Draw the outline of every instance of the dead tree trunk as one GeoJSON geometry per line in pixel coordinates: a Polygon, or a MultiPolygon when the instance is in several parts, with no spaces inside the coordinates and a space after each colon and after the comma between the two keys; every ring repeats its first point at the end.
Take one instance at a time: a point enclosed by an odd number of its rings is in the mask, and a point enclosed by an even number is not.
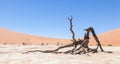
{"type": "Polygon", "coordinates": [[[75,34],[73,30],[72,29],[73,27],[72,22],[72,18],[73,20],[72,16],[69,18],[68,19],[70,22],[70,30],[72,34],[72,43],[62,46],[58,47],[57,49],[51,50],[44,50],[46,51],[39,50],[29,51],[25,53],[33,52],[37,52],[50,53],[63,53],[67,54],[68,53],[73,53],[78,54],[85,53],[83,54],[90,52],[97,53],[98,45],[100,47],[101,51],[105,51],[102,49],[102,47],[99,40],[98,39],[98,38],[95,33],[94,29],[91,27],[90,27],[84,30],[88,31],[87,32],[86,34],[85,32],[84,39],[82,40],[76,40],[75,38],[75,34]],[[91,31],[94,38],[98,44],[97,48],[93,49],[89,48],[88,44],[89,42],[89,34],[91,31]],[[70,50],[63,52],[57,52],[58,50],[64,48],[69,47],[73,47],[71,46],[75,47],[71,50],[70,50]],[[79,44],[79,48],[77,50],[76,48],[79,44]]]}

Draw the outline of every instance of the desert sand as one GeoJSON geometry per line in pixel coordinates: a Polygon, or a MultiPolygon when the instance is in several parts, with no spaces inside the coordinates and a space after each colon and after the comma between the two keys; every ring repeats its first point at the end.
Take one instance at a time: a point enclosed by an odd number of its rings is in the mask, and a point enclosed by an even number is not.
{"type": "MultiPolygon", "coordinates": [[[[66,44],[71,43],[71,40],[70,39],[66,39],[54,38],[43,37],[39,36],[35,36],[27,34],[16,32],[2,28],[0,28],[0,44],[19,44],[20,45],[24,43],[27,44],[37,44],[38,45],[42,43],[47,44],[58,44],[56,43],[62,44],[66,44]]],[[[106,46],[110,45],[115,46],[120,46],[120,28],[114,30],[112,30],[98,35],[98,37],[102,45],[106,46]]],[[[93,37],[90,37],[90,45],[96,45],[96,43],[93,37]]]]}
{"type": "MultiPolygon", "coordinates": [[[[109,51],[113,51],[113,53],[107,53],[101,52],[93,54],[91,53],[79,55],[65,54],[59,54],[45,53],[37,52],[22,54],[27,51],[37,50],[41,50],[54,49],[58,47],[59,46],[53,45],[47,45],[43,46],[33,45],[0,45],[0,64],[120,64],[120,47],[116,46],[117,47],[113,46],[115,47],[111,46],[111,47],[106,46],[102,47],[105,49],[103,50],[109,51]]],[[[71,49],[69,48],[65,49],[63,49],[59,51],[64,51],[68,49],[71,49]]]]}
{"type": "Polygon", "coordinates": [[[42,43],[47,44],[58,44],[56,43],[63,44],[69,43],[72,42],[68,39],[52,38],[47,37],[35,36],[31,35],[22,33],[16,32],[2,28],[0,28],[0,44],[19,44],[20,45],[24,43],[27,44],[38,44],[38,45],[42,43]]]}
{"type": "MultiPolygon", "coordinates": [[[[70,39],[66,39],[52,38],[37,36],[35,36],[27,34],[20,33],[9,30],[2,28],[0,28],[0,64],[120,64],[120,38],[119,40],[120,34],[120,29],[117,29],[106,32],[102,34],[99,34],[98,37],[101,42],[102,45],[107,45],[107,46],[103,46],[103,49],[106,51],[113,51],[113,53],[107,53],[101,52],[93,54],[91,53],[79,55],[65,54],[59,54],[45,53],[37,52],[22,54],[28,51],[39,50],[50,50],[55,49],[59,46],[56,46],[57,43],[59,43],[63,45],[69,43],[71,43],[70,39]],[[47,44],[48,42],[48,45],[43,45],[42,47],[41,43],[47,44]],[[112,46],[108,46],[108,43],[109,44],[113,45],[112,46]],[[25,43],[24,45],[22,44],[25,43]]],[[[90,40],[90,45],[94,45],[96,44],[93,37],[91,37],[90,40]]],[[[65,51],[72,48],[71,46],[71,48],[66,48],[58,51],[65,51]]],[[[96,46],[90,46],[94,48],[96,46]]]]}
{"type": "MultiPolygon", "coordinates": [[[[102,45],[106,46],[110,45],[115,46],[120,46],[120,28],[112,30],[111,30],[98,35],[98,37],[102,45]]],[[[93,46],[95,43],[95,41],[93,37],[91,37],[90,41],[93,46]]]]}

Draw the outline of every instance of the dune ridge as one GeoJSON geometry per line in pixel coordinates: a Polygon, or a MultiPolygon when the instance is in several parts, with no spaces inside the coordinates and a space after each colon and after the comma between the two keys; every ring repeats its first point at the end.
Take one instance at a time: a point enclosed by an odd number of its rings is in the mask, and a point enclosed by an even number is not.
{"type": "Polygon", "coordinates": [[[0,44],[24,44],[22,43],[31,44],[42,44],[40,43],[49,44],[53,44],[62,43],[60,44],[64,43],[62,44],[67,43],[71,41],[66,39],[52,38],[39,36],[35,36],[27,34],[20,33],[11,31],[3,28],[0,28],[0,44]]]}
{"type": "MultiPolygon", "coordinates": [[[[2,28],[0,28],[0,44],[24,44],[22,43],[29,44],[43,44],[41,43],[48,44],[58,44],[56,43],[64,44],[71,43],[71,40],[70,39],[66,39],[52,38],[39,36],[35,36],[27,34],[16,32],[12,31],[2,28]]],[[[102,45],[107,45],[120,46],[120,28],[117,29],[109,31],[103,33],[98,35],[98,37],[102,45]]],[[[96,45],[96,43],[93,37],[91,35],[90,40],[90,45],[96,45]]]]}
{"type": "MultiPolygon", "coordinates": [[[[120,28],[112,30],[111,30],[98,35],[98,37],[102,45],[107,45],[120,46],[120,28]]],[[[95,43],[95,41],[93,37],[91,37],[90,42],[91,45],[94,45],[95,43]]]]}

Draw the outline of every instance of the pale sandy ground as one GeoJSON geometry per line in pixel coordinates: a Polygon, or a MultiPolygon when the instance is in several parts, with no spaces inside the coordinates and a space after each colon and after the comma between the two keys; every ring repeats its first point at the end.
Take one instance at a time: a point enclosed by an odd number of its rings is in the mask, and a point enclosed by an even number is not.
{"type": "MultiPolygon", "coordinates": [[[[115,53],[109,54],[111,53],[106,53],[100,52],[96,54],[93,54],[89,53],[89,55],[84,55],[86,54],[81,55],[77,55],[65,54],[58,54],[44,53],[38,52],[23,54],[21,53],[31,50],[37,50],[54,49],[58,47],[54,45],[43,46],[31,45],[22,46],[24,45],[19,46],[21,45],[17,46],[19,45],[0,45],[0,64],[120,64],[120,46],[112,47],[114,46],[110,47],[103,47],[104,49],[109,51],[113,51],[115,53]]],[[[66,50],[68,49],[63,49],[66,50]]]]}

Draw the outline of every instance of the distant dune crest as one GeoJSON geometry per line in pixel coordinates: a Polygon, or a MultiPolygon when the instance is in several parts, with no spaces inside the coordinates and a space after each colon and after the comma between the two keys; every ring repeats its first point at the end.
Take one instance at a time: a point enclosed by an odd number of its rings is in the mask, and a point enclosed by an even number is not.
{"type": "Polygon", "coordinates": [[[64,39],[52,38],[44,37],[38,36],[40,37],[31,35],[21,33],[15,32],[2,28],[0,28],[0,44],[59,44],[57,43],[62,44],[64,44],[70,42],[70,40],[64,39]]]}
{"type": "MultiPolygon", "coordinates": [[[[112,30],[98,35],[98,37],[102,45],[109,45],[107,46],[111,45],[116,46],[120,46],[120,28],[118,29],[112,30]]],[[[91,45],[96,44],[93,42],[95,42],[92,36],[90,40],[91,44],[91,45]]]]}
{"type": "MultiPolygon", "coordinates": [[[[38,36],[40,37],[31,35],[21,33],[15,32],[2,28],[0,28],[0,44],[66,44],[72,42],[70,40],[64,39],[52,38],[44,37],[38,36]]],[[[120,28],[118,29],[112,30],[99,35],[98,36],[99,39],[102,45],[107,45],[120,46],[120,28]]],[[[96,45],[95,41],[93,37],[91,37],[90,41],[90,45],[96,45]]]]}

